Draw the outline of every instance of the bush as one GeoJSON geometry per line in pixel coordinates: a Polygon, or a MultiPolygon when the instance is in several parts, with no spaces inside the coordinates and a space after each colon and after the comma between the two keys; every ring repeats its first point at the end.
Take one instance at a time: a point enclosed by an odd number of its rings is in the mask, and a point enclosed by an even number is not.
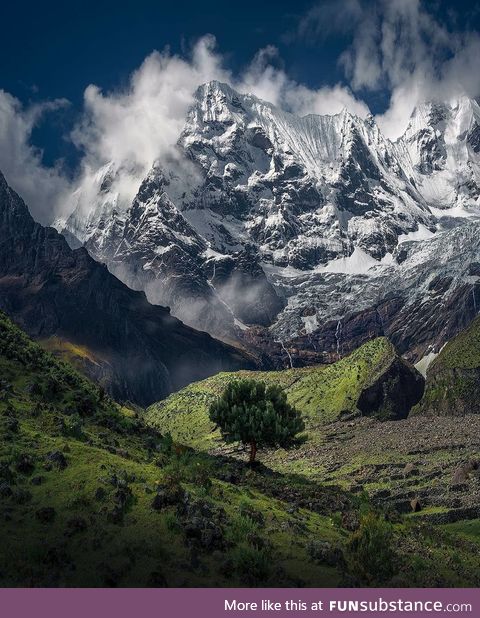
{"type": "Polygon", "coordinates": [[[350,573],[361,582],[368,585],[385,582],[396,573],[394,546],[394,537],[392,525],[386,521],[384,517],[371,511],[361,517],[360,525],[357,531],[353,533],[347,548],[346,555],[347,567],[350,573]]]}
{"type": "Polygon", "coordinates": [[[240,580],[248,586],[258,586],[265,585],[270,577],[272,572],[272,561],[271,552],[267,549],[259,549],[246,545],[239,545],[231,554],[233,566],[240,580]]]}
{"type": "Polygon", "coordinates": [[[340,548],[327,541],[317,540],[312,540],[306,545],[307,552],[311,559],[319,563],[334,567],[335,566],[343,565],[343,554],[340,548]]]}
{"type": "Polygon", "coordinates": [[[239,511],[240,515],[249,519],[253,522],[260,527],[264,527],[265,523],[265,519],[263,513],[254,508],[250,503],[245,500],[242,500],[239,506],[239,511]]]}
{"type": "Polygon", "coordinates": [[[68,436],[79,438],[82,438],[83,420],[77,413],[67,416],[63,420],[63,427],[62,431],[63,435],[68,436]]]}
{"type": "Polygon", "coordinates": [[[259,531],[259,525],[249,517],[242,514],[232,516],[231,524],[227,532],[228,540],[235,544],[245,542],[250,534],[257,534],[259,531]]]}
{"type": "Polygon", "coordinates": [[[190,470],[189,479],[196,487],[201,489],[208,493],[210,492],[212,486],[212,482],[211,478],[213,474],[212,465],[204,461],[197,461],[192,463],[190,470]]]}

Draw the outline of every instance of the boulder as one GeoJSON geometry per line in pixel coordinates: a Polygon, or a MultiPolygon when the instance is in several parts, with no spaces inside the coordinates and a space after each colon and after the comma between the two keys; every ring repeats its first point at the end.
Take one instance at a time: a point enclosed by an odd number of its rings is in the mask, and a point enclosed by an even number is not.
{"type": "Polygon", "coordinates": [[[184,490],[179,486],[173,487],[166,485],[162,485],[157,488],[157,492],[151,503],[152,508],[158,511],[173,505],[178,505],[184,499],[184,490]]]}
{"type": "Polygon", "coordinates": [[[319,541],[311,541],[307,546],[307,551],[312,560],[330,566],[337,566],[343,563],[344,560],[342,550],[338,547],[327,541],[317,540],[319,541]]]}
{"type": "Polygon", "coordinates": [[[68,463],[66,457],[60,450],[55,450],[48,453],[46,458],[47,460],[47,467],[55,467],[61,470],[63,470],[67,467],[68,463]]]}
{"type": "Polygon", "coordinates": [[[106,490],[102,487],[98,487],[95,492],[95,500],[99,501],[103,501],[105,499],[106,495],[106,490]]]}
{"type": "Polygon", "coordinates": [[[370,382],[361,391],[356,407],[366,416],[373,416],[381,420],[398,420],[406,418],[413,406],[419,402],[423,395],[425,382],[423,376],[409,363],[399,356],[393,351],[389,361],[380,367],[370,382]]]}
{"type": "Polygon", "coordinates": [[[223,533],[221,527],[211,520],[205,517],[196,516],[184,522],[184,531],[187,542],[201,547],[207,550],[220,549],[224,546],[223,533]]]}
{"type": "Polygon", "coordinates": [[[422,507],[419,499],[417,498],[413,498],[410,502],[410,507],[411,505],[412,512],[420,512],[422,509],[422,507]]]}
{"type": "Polygon", "coordinates": [[[351,532],[355,531],[359,528],[360,524],[360,520],[358,512],[350,510],[351,511],[346,511],[342,513],[341,518],[342,524],[342,528],[343,528],[351,532]]]}
{"type": "Polygon", "coordinates": [[[452,485],[463,485],[468,480],[470,471],[468,467],[464,465],[460,465],[455,469],[452,480],[452,485]]]}
{"type": "Polygon", "coordinates": [[[21,454],[18,458],[16,464],[16,470],[22,474],[28,475],[32,473],[35,467],[35,463],[33,457],[28,454],[21,454]]]}

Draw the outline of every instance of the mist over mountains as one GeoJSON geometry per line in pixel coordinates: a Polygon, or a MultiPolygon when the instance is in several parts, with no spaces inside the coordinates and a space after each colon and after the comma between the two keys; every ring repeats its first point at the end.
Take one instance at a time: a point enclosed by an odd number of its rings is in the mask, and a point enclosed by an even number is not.
{"type": "Polygon", "coordinates": [[[24,202],[9,186],[0,171],[0,308],[47,348],[69,360],[116,398],[145,405],[194,380],[225,370],[253,366],[252,361],[240,352],[184,325],[165,308],[149,304],[143,293],[132,291],[109,272],[106,267],[94,261],[83,247],[73,251],[56,229],[43,227],[32,219],[24,202]]]}
{"type": "Polygon", "coordinates": [[[480,76],[480,9],[472,3],[412,0],[326,0],[235,5],[208,3],[71,4],[5,5],[0,51],[0,231],[0,548],[0,587],[312,587],[471,588],[480,586],[480,76]]]}

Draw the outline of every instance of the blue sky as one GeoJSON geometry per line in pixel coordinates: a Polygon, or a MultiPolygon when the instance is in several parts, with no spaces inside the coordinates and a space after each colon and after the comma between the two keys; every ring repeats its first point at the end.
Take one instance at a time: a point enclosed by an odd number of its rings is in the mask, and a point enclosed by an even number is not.
{"type": "MultiPolygon", "coordinates": [[[[476,2],[448,2],[444,0],[397,0],[243,1],[163,2],[149,0],[61,2],[3,3],[0,45],[0,162],[0,167],[12,184],[30,200],[35,195],[39,219],[47,220],[47,214],[89,167],[102,164],[111,156],[130,156],[121,138],[134,110],[145,107],[153,126],[171,133],[171,142],[181,121],[174,111],[181,115],[200,79],[221,78],[243,91],[249,90],[295,113],[336,113],[344,106],[362,116],[370,109],[387,135],[394,139],[402,130],[415,104],[426,98],[455,96],[463,91],[470,96],[480,95],[480,76],[476,64],[480,51],[480,4],[476,2]],[[171,81],[173,90],[189,91],[179,102],[174,95],[162,114],[156,108],[158,100],[169,99],[170,93],[160,85],[171,81]],[[203,47],[201,42],[207,34],[213,35],[203,47]],[[180,70],[181,80],[171,76],[180,70]],[[157,49],[163,56],[150,56],[157,49]]],[[[136,147],[153,154],[156,144],[147,138],[154,133],[146,121],[136,131],[143,134],[136,147]]],[[[159,153],[167,147],[167,143],[159,145],[159,153]]]]}
{"type": "Polygon", "coordinates": [[[221,50],[228,55],[232,68],[238,68],[249,61],[258,49],[270,44],[277,46],[292,75],[308,83],[332,79],[337,72],[335,61],[342,48],[342,41],[333,39],[326,44],[315,44],[287,35],[295,33],[299,22],[313,4],[302,0],[286,2],[244,0],[235,3],[206,0],[200,3],[181,0],[167,2],[148,0],[113,2],[85,0],[77,3],[61,2],[31,3],[28,9],[24,3],[5,3],[2,12],[8,27],[4,29],[0,43],[0,71],[2,87],[19,96],[31,96],[30,88],[37,87],[43,96],[80,100],[84,89],[90,83],[96,83],[107,89],[119,86],[152,50],[169,46],[178,54],[198,38],[208,33],[214,34],[221,50]]]}

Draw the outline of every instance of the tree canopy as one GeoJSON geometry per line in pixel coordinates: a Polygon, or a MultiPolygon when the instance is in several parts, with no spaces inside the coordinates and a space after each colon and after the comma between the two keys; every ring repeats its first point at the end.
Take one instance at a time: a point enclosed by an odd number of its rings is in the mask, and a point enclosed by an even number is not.
{"type": "Polygon", "coordinates": [[[219,426],[223,437],[227,443],[240,442],[246,445],[250,445],[250,462],[254,461],[258,447],[286,447],[291,446],[297,434],[304,430],[304,423],[298,411],[288,403],[286,395],[282,389],[276,385],[267,386],[262,382],[251,379],[244,379],[231,382],[220,397],[210,406],[209,413],[210,419],[219,426]]]}

